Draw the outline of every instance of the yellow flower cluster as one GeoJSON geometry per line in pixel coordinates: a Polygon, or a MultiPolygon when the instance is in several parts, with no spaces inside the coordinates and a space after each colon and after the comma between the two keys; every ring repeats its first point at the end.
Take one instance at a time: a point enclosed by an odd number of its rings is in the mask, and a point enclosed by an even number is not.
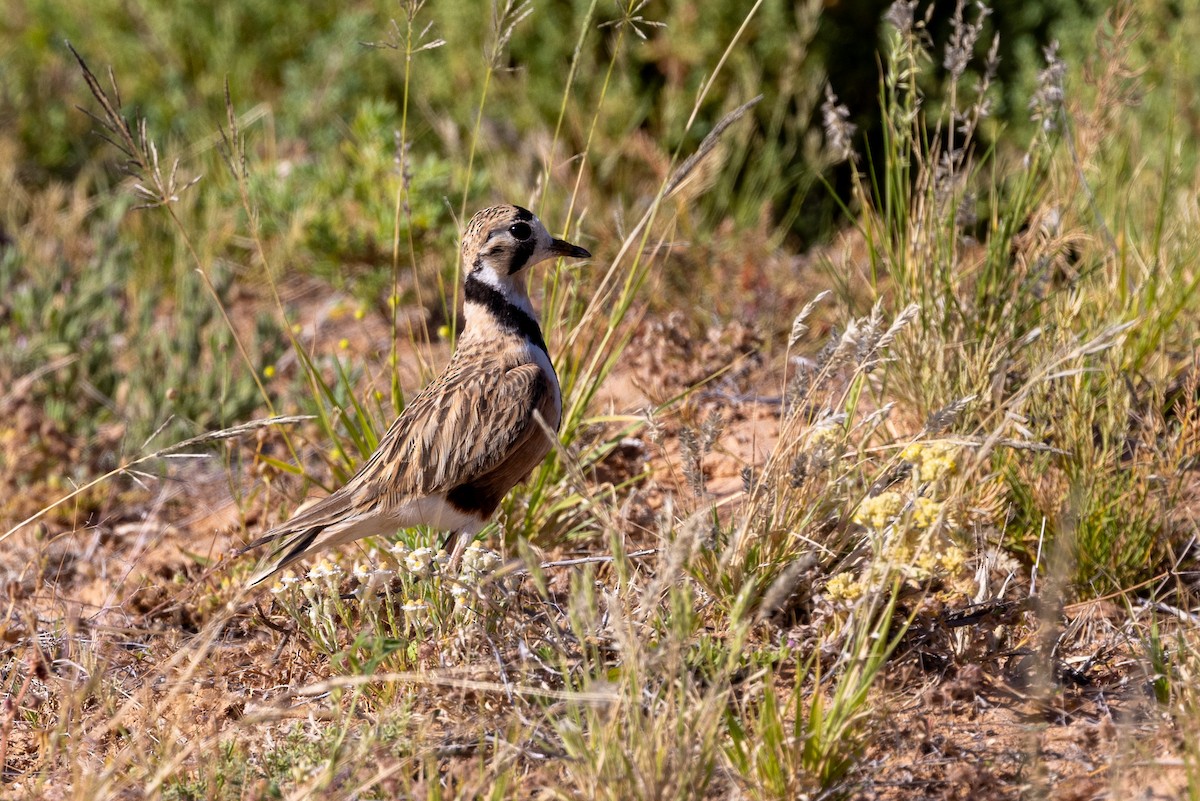
{"type": "MultiPolygon", "coordinates": [[[[966,578],[967,555],[951,538],[946,528],[954,526],[954,521],[946,515],[945,502],[906,491],[889,490],[863,500],[853,514],[853,521],[869,530],[875,548],[874,557],[862,568],[834,575],[826,584],[825,595],[832,603],[844,605],[853,603],[867,593],[881,590],[897,578],[914,586],[921,586],[934,579],[951,587],[966,578]]],[[[944,452],[921,464],[945,475],[953,463],[953,456],[944,452]]]]}
{"type": "MultiPolygon", "coordinates": [[[[877,532],[881,532],[896,521],[905,510],[906,502],[904,495],[895,491],[888,491],[863,500],[853,515],[853,521],[877,532]]],[[[943,510],[943,503],[923,496],[912,498],[909,517],[911,528],[923,530],[932,527],[943,510]]]]}
{"type": "Polygon", "coordinates": [[[937,520],[942,510],[944,504],[925,497],[915,497],[912,502],[911,519],[913,527],[922,530],[930,528],[937,520]]]}
{"type": "Polygon", "coordinates": [[[933,576],[952,577],[958,574],[964,567],[966,563],[966,554],[958,545],[950,544],[940,549],[931,547],[923,551],[916,561],[916,566],[925,578],[933,576]]]}
{"type": "Polygon", "coordinates": [[[826,584],[825,592],[828,598],[835,602],[853,602],[862,596],[865,590],[863,582],[858,580],[849,572],[842,572],[831,577],[826,584]]]}
{"type": "Polygon", "coordinates": [[[958,447],[945,442],[915,442],[906,447],[901,454],[901,458],[912,465],[915,478],[921,483],[937,481],[956,472],[958,465],[957,461],[958,447]]]}
{"type": "Polygon", "coordinates": [[[808,448],[817,450],[836,447],[841,443],[845,435],[843,427],[837,419],[822,421],[811,428],[808,433],[808,448]]]}
{"type": "Polygon", "coordinates": [[[882,590],[898,579],[917,588],[934,581],[948,590],[960,591],[969,578],[968,553],[954,541],[952,534],[957,525],[945,503],[947,488],[942,481],[958,472],[959,447],[946,442],[924,441],[909,444],[899,457],[912,466],[911,481],[896,483],[893,488],[862,500],[852,515],[853,522],[867,529],[868,540],[873,546],[873,556],[856,567],[831,577],[825,585],[825,597],[835,605],[848,605],[868,594],[882,590]]]}
{"type": "Polygon", "coordinates": [[[868,593],[883,590],[897,578],[914,587],[920,587],[935,579],[950,588],[958,586],[967,578],[967,556],[963,549],[944,536],[927,531],[918,536],[916,542],[910,537],[899,536],[884,544],[878,554],[859,570],[839,573],[829,579],[825,587],[825,597],[836,605],[851,605],[868,593]]]}
{"type": "Polygon", "coordinates": [[[881,531],[897,519],[905,504],[904,497],[897,491],[887,491],[871,497],[865,498],[859,505],[853,516],[854,522],[876,531],[881,531]]]}

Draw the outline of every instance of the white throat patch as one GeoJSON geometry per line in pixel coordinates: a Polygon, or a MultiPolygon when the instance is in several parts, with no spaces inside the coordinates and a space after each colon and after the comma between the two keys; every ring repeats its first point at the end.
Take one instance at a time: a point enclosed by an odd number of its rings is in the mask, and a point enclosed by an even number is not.
{"type": "Polygon", "coordinates": [[[525,280],[522,274],[515,277],[499,274],[491,265],[486,262],[472,272],[473,278],[499,292],[508,303],[523,311],[536,321],[537,317],[527,294],[517,282],[525,280]]]}

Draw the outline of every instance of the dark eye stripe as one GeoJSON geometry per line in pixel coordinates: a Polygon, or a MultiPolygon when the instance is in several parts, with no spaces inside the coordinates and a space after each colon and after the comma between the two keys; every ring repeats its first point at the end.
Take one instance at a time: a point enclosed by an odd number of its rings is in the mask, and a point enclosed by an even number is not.
{"type": "Polygon", "coordinates": [[[509,274],[511,275],[516,273],[524,267],[535,250],[537,246],[537,239],[531,236],[530,238],[523,241],[519,241],[513,253],[513,257],[509,267],[509,274]]]}

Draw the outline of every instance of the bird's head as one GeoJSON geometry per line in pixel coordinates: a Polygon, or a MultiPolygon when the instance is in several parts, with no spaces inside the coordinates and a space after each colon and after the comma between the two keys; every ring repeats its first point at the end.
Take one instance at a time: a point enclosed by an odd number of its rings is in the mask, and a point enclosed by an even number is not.
{"type": "Polygon", "coordinates": [[[551,236],[539,219],[530,210],[514,205],[498,205],[480,211],[470,221],[463,236],[462,253],[464,268],[468,276],[473,275],[491,285],[506,283],[527,268],[550,258],[561,257],[585,258],[591,255],[586,249],[551,236]]]}

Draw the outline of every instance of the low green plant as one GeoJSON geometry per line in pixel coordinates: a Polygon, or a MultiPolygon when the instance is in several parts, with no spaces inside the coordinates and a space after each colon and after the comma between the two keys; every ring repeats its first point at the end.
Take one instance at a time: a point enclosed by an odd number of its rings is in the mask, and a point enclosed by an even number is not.
{"type": "MultiPolygon", "coordinates": [[[[1159,447],[1175,437],[1127,377],[1164,370],[1154,353],[1185,334],[1177,313],[1147,313],[1147,303],[1165,302],[1170,309],[1193,306],[1196,295],[1192,281],[1176,282],[1166,291],[1156,257],[1138,258],[1147,267],[1134,276],[1124,264],[1143,237],[1132,234],[1118,245],[1107,221],[1134,212],[1109,195],[1098,195],[1088,175],[1091,159],[1104,158],[1103,129],[1120,123],[1097,109],[1127,96],[1134,72],[1128,63],[1130,11],[1114,11],[1103,37],[1113,58],[1090,74],[1096,112],[1074,101],[1057,46],[1046,47],[1046,63],[1028,108],[1037,126],[1025,147],[984,147],[979,140],[991,109],[997,44],[993,42],[972,85],[967,67],[980,42],[987,11],[958,5],[942,60],[947,72],[940,106],[931,104],[921,81],[931,57],[926,21],[913,3],[893,5],[880,97],[885,123],[884,144],[855,163],[854,218],[867,249],[873,293],[912,305],[920,311],[892,349],[903,368],[887,371],[875,404],[892,397],[945,431],[939,417],[948,402],[959,410],[953,430],[981,442],[971,469],[982,471],[985,460],[1008,479],[1014,527],[1031,556],[1044,532],[1047,543],[1069,537],[1073,582],[1078,591],[1102,594],[1153,576],[1174,533],[1164,522],[1177,483],[1160,477],[1177,474],[1181,464],[1159,447]],[[1069,197],[1054,189],[1062,184],[1079,190],[1069,197]]],[[[832,140],[848,114],[830,97],[826,116],[832,140]]],[[[1146,232],[1161,231],[1162,207],[1139,207],[1146,232]]],[[[1166,197],[1170,178],[1160,174],[1161,185],[1140,197],[1166,197]]]]}
{"type": "Polygon", "coordinates": [[[763,677],[762,692],[742,707],[729,709],[726,722],[728,735],[725,753],[742,786],[751,798],[783,799],[843,789],[869,737],[871,721],[870,693],[907,627],[894,621],[897,582],[883,593],[867,593],[855,607],[852,640],[846,644],[847,659],[823,679],[819,654],[793,655],[795,670],[789,697],[781,698],[771,674],[763,677]]]}
{"type": "MultiPolygon", "coordinates": [[[[0,256],[0,291],[6,299],[6,323],[0,330],[0,378],[9,386],[30,377],[26,400],[42,409],[61,435],[85,449],[103,428],[117,428],[121,450],[136,452],[153,433],[168,441],[244,420],[258,408],[261,400],[251,377],[231,365],[235,337],[211,304],[197,299],[198,279],[189,274],[182,275],[176,292],[149,287],[137,292],[125,282],[134,252],[119,236],[115,222],[126,209],[117,205],[113,217],[92,223],[98,251],[82,269],[65,258],[37,270],[30,255],[16,248],[0,256]]],[[[269,316],[258,316],[253,330],[242,334],[255,356],[257,370],[277,359],[284,338],[269,316]]],[[[78,477],[113,466],[116,454],[95,452],[80,463],[78,477]]],[[[216,271],[215,293],[223,299],[230,296],[234,276],[228,271],[216,271]]],[[[115,446],[111,436],[103,438],[103,447],[115,446]]]]}

